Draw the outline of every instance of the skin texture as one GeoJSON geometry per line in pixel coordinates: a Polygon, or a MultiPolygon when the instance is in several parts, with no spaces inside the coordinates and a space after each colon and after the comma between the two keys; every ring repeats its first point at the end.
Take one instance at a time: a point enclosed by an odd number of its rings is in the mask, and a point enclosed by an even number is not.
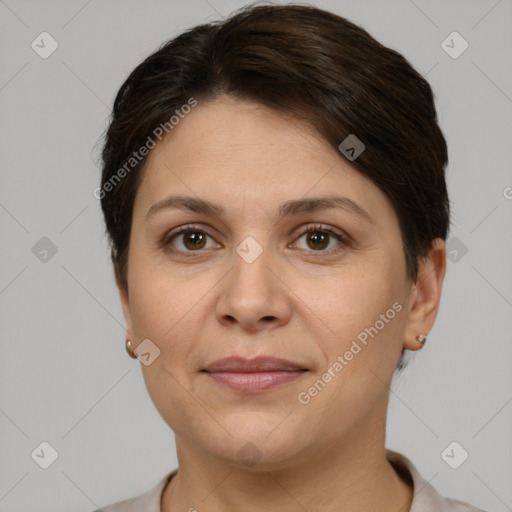
{"type": "Polygon", "coordinates": [[[147,366],[140,364],[149,394],[162,417],[175,433],[179,471],[164,492],[161,511],[181,510],[310,511],[344,511],[409,509],[413,492],[385,459],[385,425],[390,383],[403,347],[413,351],[421,347],[415,336],[429,333],[437,314],[446,265],[445,243],[438,238],[428,258],[421,261],[417,283],[407,280],[401,234],[394,208],[380,189],[360,174],[309,126],[257,104],[224,97],[209,103],[199,103],[150,154],[135,201],[128,261],[128,290],[119,287],[128,335],[133,347],[148,338],[160,349],[160,356],[147,366]],[[309,370],[296,380],[258,394],[243,394],[218,385],[201,370],[217,359],[233,355],[249,358],[266,355],[292,360],[309,370]],[[397,302],[402,308],[308,404],[299,403],[298,394],[308,390],[349,348],[360,332],[371,326],[397,302]],[[276,219],[279,206],[287,200],[338,195],[350,199],[370,214],[372,222],[345,209],[329,209],[276,219]],[[168,196],[179,194],[207,200],[226,208],[223,218],[168,207],[145,219],[150,207],[168,196]],[[264,251],[250,264],[235,250],[250,235],[264,251]],[[208,235],[200,244],[187,234],[165,239],[173,229],[192,223],[208,235]],[[236,453],[250,441],[262,456],[251,468],[236,453]],[[312,226],[319,223],[347,234],[351,240],[347,245],[330,235],[327,239],[314,239],[325,232],[312,226]]]}

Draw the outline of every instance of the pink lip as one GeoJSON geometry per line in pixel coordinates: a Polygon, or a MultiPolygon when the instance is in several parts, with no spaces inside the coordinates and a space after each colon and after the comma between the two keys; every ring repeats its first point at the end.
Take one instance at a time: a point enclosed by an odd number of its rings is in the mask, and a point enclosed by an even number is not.
{"type": "Polygon", "coordinates": [[[220,359],[211,364],[204,370],[208,376],[220,384],[228,387],[236,391],[247,393],[255,393],[262,392],[282,384],[293,381],[305,373],[307,370],[299,365],[290,361],[277,358],[261,356],[251,360],[238,357],[231,357],[220,359]]]}
{"type": "Polygon", "coordinates": [[[253,359],[245,359],[241,357],[228,357],[217,360],[210,364],[204,370],[208,372],[233,372],[240,373],[257,372],[280,371],[293,371],[307,369],[298,364],[284,359],[272,357],[259,356],[253,359]]]}

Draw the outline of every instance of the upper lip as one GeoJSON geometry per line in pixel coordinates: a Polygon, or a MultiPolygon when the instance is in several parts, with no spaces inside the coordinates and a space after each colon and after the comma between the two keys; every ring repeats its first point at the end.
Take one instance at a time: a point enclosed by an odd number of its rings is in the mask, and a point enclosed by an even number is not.
{"type": "Polygon", "coordinates": [[[228,357],[217,360],[207,366],[203,371],[212,372],[226,372],[247,373],[254,372],[277,371],[288,371],[307,370],[302,365],[280,358],[260,356],[253,359],[247,359],[240,357],[228,357]]]}

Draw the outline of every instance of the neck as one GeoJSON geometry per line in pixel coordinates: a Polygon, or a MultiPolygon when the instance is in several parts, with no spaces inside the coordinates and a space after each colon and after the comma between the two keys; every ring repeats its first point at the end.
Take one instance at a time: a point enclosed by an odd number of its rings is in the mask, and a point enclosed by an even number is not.
{"type": "Polygon", "coordinates": [[[200,454],[193,444],[176,436],[179,466],[178,472],[165,490],[162,499],[162,512],[178,510],[194,511],[206,509],[210,512],[224,512],[230,510],[242,510],[252,512],[271,509],[283,512],[298,512],[318,510],[325,512],[359,512],[363,510],[409,512],[414,491],[411,486],[400,478],[386,458],[383,436],[363,437],[365,443],[357,443],[353,438],[342,443],[335,439],[321,450],[317,445],[303,458],[274,470],[257,470],[258,464],[252,468],[241,468],[239,464],[213,458],[205,458],[204,452],[200,454]],[[333,451],[332,446],[339,447],[333,451]]]}

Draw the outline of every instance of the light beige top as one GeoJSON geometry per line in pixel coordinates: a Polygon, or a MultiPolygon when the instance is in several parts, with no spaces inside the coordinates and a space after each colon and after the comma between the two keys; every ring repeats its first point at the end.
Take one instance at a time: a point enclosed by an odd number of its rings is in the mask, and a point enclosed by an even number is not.
{"type": "MultiPolygon", "coordinates": [[[[467,503],[452,499],[442,497],[427,481],[423,479],[409,459],[397,452],[386,450],[386,458],[393,466],[396,472],[404,479],[412,482],[414,495],[410,512],[486,512],[467,503]]],[[[169,473],[152,489],[138,496],[108,506],[92,512],[160,512],[160,502],[162,493],[170,479],[177,473],[178,468],[169,473]]]]}

